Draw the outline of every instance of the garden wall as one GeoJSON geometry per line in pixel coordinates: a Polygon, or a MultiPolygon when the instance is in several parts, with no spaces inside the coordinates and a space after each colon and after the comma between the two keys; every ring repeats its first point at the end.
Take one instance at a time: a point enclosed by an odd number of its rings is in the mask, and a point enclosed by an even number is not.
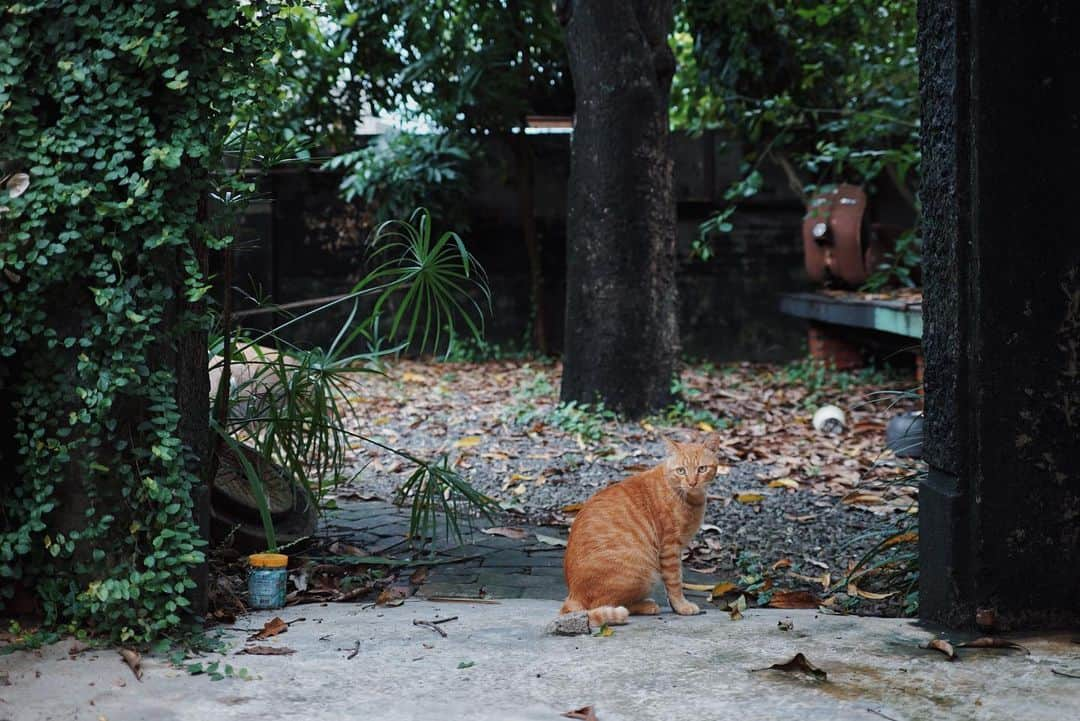
{"type": "MultiPolygon", "coordinates": [[[[767,175],[766,188],[735,215],[735,232],[714,241],[716,256],[707,263],[689,261],[689,251],[699,223],[721,205],[721,192],[737,177],[739,158],[710,136],[674,136],[680,258],[679,285],[684,353],[714,360],[785,360],[803,354],[806,334],[801,323],[781,315],[777,309],[777,293],[807,288],[797,233],[803,208],[779,174],[767,175]]],[[[339,175],[313,169],[274,170],[263,185],[273,200],[254,204],[246,216],[249,236],[237,258],[236,283],[247,289],[258,287],[282,303],[343,293],[363,275],[363,244],[368,232],[362,208],[342,203],[335,194],[339,175]]],[[[472,169],[474,192],[468,210],[470,223],[464,239],[488,272],[495,312],[488,325],[488,339],[505,347],[519,347],[527,337],[530,321],[528,262],[518,220],[517,194],[511,150],[502,138],[485,139],[488,161],[472,169]]],[[[535,211],[554,350],[561,346],[565,278],[567,181],[569,173],[569,135],[529,136],[535,159],[535,211]]],[[[293,340],[328,343],[347,313],[344,308],[292,332],[293,340]]]]}

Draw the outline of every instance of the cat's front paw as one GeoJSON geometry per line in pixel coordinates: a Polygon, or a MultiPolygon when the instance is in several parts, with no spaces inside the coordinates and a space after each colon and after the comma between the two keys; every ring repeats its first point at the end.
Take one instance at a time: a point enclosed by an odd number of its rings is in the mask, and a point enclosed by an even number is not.
{"type": "Polygon", "coordinates": [[[679,615],[689,616],[699,614],[700,610],[697,604],[684,600],[679,603],[673,603],[672,606],[674,611],[679,615]]]}

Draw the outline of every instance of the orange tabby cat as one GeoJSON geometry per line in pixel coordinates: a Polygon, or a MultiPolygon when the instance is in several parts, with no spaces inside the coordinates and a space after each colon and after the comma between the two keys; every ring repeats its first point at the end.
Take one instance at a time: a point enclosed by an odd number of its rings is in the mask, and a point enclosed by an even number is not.
{"type": "Polygon", "coordinates": [[[672,610],[681,615],[695,615],[700,608],[685,599],[682,587],[681,554],[702,523],[707,498],[706,488],[716,474],[718,462],[716,455],[705,445],[673,442],[665,440],[670,455],[659,465],[600,491],[586,502],[572,524],[564,562],[564,574],[570,592],[559,613],[587,610],[591,624],[625,624],[630,614],[660,614],[659,605],[647,596],[658,575],[663,580],[672,610]]]}

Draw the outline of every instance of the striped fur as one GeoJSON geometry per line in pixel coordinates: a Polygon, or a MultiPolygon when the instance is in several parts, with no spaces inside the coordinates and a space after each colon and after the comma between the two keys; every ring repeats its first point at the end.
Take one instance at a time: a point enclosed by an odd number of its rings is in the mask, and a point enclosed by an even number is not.
{"type": "Polygon", "coordinates": [[[592,624],[622,624],[631,615],[654,615],[660,612],[659,606],[647,596],[657,578],[663,580],[672,610],[681,615],[698,614],[698,607],[684,598],[682,587],[681,553],[701,526],[707,497],[706,488],[715,476],[718,463],[716,455],[707,445],[667,442],[669,455],[660,465],[600,491],[585,503],[572,525],[564,562],[564,571],[569,593],[559,613],[587,610],[592,624]]]}

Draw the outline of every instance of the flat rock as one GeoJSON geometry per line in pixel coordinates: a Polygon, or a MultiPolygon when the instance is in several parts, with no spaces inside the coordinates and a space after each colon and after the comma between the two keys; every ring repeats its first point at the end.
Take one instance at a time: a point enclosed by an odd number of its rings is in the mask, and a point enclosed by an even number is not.
{"type": "Polygon", "coordinates": [[[591,630],[588,617],[587,612],[583,611],[578,611],[558,616],[550,622],[545,629],[546,633],[553,635],[572,636],[589,634],[591,630]]]}

